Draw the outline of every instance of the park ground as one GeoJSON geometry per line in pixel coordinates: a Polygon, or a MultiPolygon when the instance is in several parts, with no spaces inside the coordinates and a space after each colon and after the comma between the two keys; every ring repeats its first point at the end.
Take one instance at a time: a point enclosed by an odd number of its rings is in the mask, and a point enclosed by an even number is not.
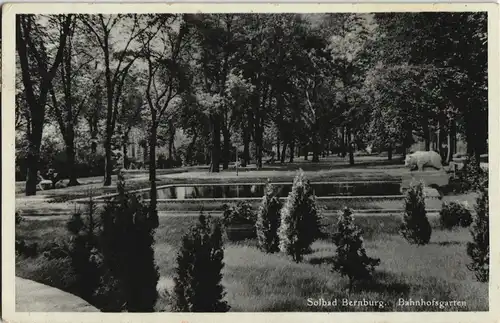
{"type": "MultiPolygon", "coordinates": [[[[327,238],[314,242],[312,253],[306,256],[304,261],[297,264],[282,254],[266,254],[258,250],[254,239],[236,243],[227,242],[225,248],[223,282],[227,292],[226,298],[233,311],[466,311],[488,311],[488,284],[476,281],[473,273],[466,269],[469,259],[466,253],[466,243],[472,239],[468,229],[440,230],[437,217],[429,217],[433,230],[431,242],[424,246],[409,245],[398,233],[402,214],[381,214],[368,216],[355,216],[355,221],[364,231],[365,246],[369,256],[381,259],[381,265],[376,269],[375,282],[347,292],[347,280],[331,270],[330,260],[335,251],[335,245],[327,238]],[[306,301],[310,298],[366,300],[385,301],[385,308],[356,306],[352,307],[310,307],[306,301]],[[396,303],[399,298],[418,300],[465,301],[465,307],[399,307],[396,303]]],[[[302,167],[311,181],[332,180],[395,179],[408,172],[395,157],[395,161],[388,161],[384,158],[359,158],[356,166],[346,166],[345,161],[333,158],[317,164],[298,162],[291,165],[267,165],[264,169],[240,171],[237,177],[234,168],[214,175],[201,168],[160,171],[158,175],[158,185],[178,183],[198,183],[264,181],[268,178],[275,182],[291,181],[297,169],[302,167]]],[[[115,187],[102,188],[102,178],[80,179],[80,186],[63,189],[42,191],[35,197],[24,197],[16,185],[16,207],[28,215],[16,230],[16,236],[41,245],[67,237],[65,222],[73,207],[71,203],[73,199],[84,197],[91,191],[93,195],[114,193],[115,187]],[[29,216],[30,211],[35,209],[38,216],[29,216]],[[41,216],[45,212],[56,216],[41,216]]],[[[160,297],[157,304],[157,310],[168,310],[168,295],[176,265],[175,260],[182,236],[197,220],[196,213],[187,215],[180,214],[160,216],[160,225],[156,233],[155,258],[160,271],[160,297]]],[[[71,274],[66,263],[52,263],[41,256],[33,258],[16,258],[16,275],[65,290],[71,274]]],[[[147,173],[127,173],[127,188],[132,189],[148,188],[147,173]]],[[[334,213],[328,213],[323,220],[327,235],[333,233],[337,218],[334,213]]],[[[474,195],[447,195],[442,200],[463,200],[474,201],[474,195]]]]}

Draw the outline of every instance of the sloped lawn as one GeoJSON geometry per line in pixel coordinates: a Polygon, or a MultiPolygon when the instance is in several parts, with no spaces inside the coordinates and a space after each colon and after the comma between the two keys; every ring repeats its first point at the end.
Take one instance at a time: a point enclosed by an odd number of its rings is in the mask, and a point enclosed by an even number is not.
{"type": "MultiPolygon", "coordinates": [[[[347,290],[347,279],[331,272],[330,260],[336,248],[328,239],[314,242],[312,254],[306,256],[302,263],[296,264],[283,254],[264,254],[255,247],[255,241],[246,241],[242,243],[226,244],[224,277],[223,282],[227,292],[226,298],[233,311],[435,311],[444,310],[483,311],[488,309],[488,284],[475,282],[474,276],[465,266],[470,261],[465,251],[470,235],[466,228],[448,232],[434,228],[431,244],[424,246],[410,245],[397,234],[400,219],[396,216],[356,217],[356,221],[365,231],[365,245],[369,256],[381,258],[381,265],[377,268],[375,282],[361,287],[349,294],[347,290]],[[432,301],[466,301],[466,307],[441,308],[433,306],[421,307],[397,307],[398,298],[432,301]],[[342,306],[341,302],[344,297],[353,300],[370,300],[383,301],[385,306],[342,306]],[[321,298],[328,300],[338,299],[339,305],[322,307],[308,306],[308,299],[316,300],[321,298]]],[[[174,275],[176,254],[182,235],[198,219],[192,216],[180,217],[162,217],[156,236],[155,253],[161,276],[170,278],[174,275]]],[[[34,258],[18,258],[16,262],[16,275],[63,289],[73,279],[67,263],[49,263],[41,256],[34,258]]],[[[64,221],[59,220],[31,221],[22,222],[17,231],[17,236],[43,244],[65,236],[64,221]]],[[[328,217],[325,222],[325,232],[332,232],[336,222],[336,217],[328,217]]],[[[156,310],[164,310],[167,306],[167,299],[159,298],[156,310]]],[[[435,227],[437,221],[431,221],[435,227]]]]}

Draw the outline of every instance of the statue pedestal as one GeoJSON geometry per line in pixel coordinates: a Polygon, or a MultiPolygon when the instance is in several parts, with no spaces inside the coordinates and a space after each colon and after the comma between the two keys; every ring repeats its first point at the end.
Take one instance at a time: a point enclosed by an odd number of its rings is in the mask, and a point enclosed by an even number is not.
{"type": "Polygon", "coordinates": [[[444,170],[434,170],[414,171],[410,171],[402,176],[402,182],[401,189],[406,190],[413,183],[423,182],[425,187],[440,187],[448,185],[450,179],[450,175],[444,170]]]}

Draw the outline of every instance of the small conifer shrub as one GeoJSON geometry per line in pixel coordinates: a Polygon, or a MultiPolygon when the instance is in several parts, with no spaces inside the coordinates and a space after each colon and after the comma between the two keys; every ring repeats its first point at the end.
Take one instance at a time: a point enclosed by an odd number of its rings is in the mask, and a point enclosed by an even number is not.
{"type": "Polygon", "coordinates": [[[380,264],[380,259],[371,258],[367,256],[363,243],[362,231],[354,222],[352,212],[349,208],[345,208],[340,214],[336,231],[332,237],[333,243],[337,246],[336,253],[333,259],[333,266],[332,271],[337,272],[349,278],[349,287],[350,291],[355,281],[366,281],[371,279],[375,268],[380,264]]]}
{"type": "Polygon", "coordinates": [[[266,191],[261,203],[257,216],[256,228],[259,248],[263,251],[269,253],[273,253],[279,251],[279,243],[278,230],[280,223],[280,212],[282,204],[273,187],[269,182],[266,187],[266,191]]]}
{"type": "Polygon", "coordinates": [[[489,282],[489,263],[490,259],[489,234],[489,204],[488,191],[486,190],[481,192],[481,193],[477,200],[475,208],[476,212],[470,230],[473,240],[467,244],[467,253],[472,261],[468,266],[469,270],[473,271],[478,281],[483,282],[489,282]]]}
{"type": "Polygon", "coordinates": [[[291,256],[296,263],[302,261],[303,255],[310,251],[312,243],[322,235],[321,230],[321,222],[320,211],[317,205],[314,193],[309,181],[306,178],[302,170],[300,170],[294,180],[293,186],[281,211],[281,217],[278,235],[280,240],[279,245],[279,249],[283,252],[291,256]]]}
{"type": "Polygon", "coordinates": [[[192,228],[183,238],[181,248],[177,256],[177,263],[176,274],[174,278],[175,286],[172,301],[172,310],[179,312],[227,312],[231,307],[224,301],[225,291],[221,282],[222,278],[223,261],[224,255],[221,226],[219,222],[215,221],[201,213],[199,219],[199,223],[192,228]]]}
{"type": "Polygon", "coordinates": [[[407,190],[405,200],[405,212],[402,225],[401,226],[400,231],[403,237],[409,242],[413,244],[424,245],[429,243],[431,237],[432,229],[427,217],[425,207],[425,199],[423,191],[423,183],[416,184],[418,185],[413,185],[407,190]]]}
{"type": "Polygon", "coordinates": [[[153,312],[158,295],[156,288],[159,277],[158,268],[155,262],[153,247],[154,243],[155,221],[154,216],[150,216],[150,209],[148,205],[144,204],[134,195],[125,194],[125,185],[123,174],[120,172],[118,183],[118,197],[106,204],[101,214],[101,220],[102,232],[100,237],[101,243],[103,265],[106,269],[106,274],[116,281],[116,287],[112,288],[115,292],[115,298],[121,299],[122,309],[131,312],[153,312]]]}

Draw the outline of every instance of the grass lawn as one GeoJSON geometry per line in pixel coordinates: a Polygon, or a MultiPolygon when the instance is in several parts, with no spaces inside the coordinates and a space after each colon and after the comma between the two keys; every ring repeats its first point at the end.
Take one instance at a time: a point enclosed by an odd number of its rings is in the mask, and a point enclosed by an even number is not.
{"type": "MultiPolygon", "coordinates": [[[[466,265],[469,261],[465,249],[470,237],[468,230],[442,231],[437,228],[437,218],[430,219],[434,228],[431,244],[424,246],[411,246],[398,235],[399,216],[381,216],[355,217],[356,222],[364,229],[365,245],[369,256],[381,258],[381,264],[377,269],[375,282],[347,295],[347,280],[336,273],[331,273],[329,261],[336,247],[327,239],[314,242],[312,253],[306,256],[302,263],[297,264],[282,254],[265,254],[255,248],[255,241],[246,241],[239,243],[227,243],[225,249],[225,263],[223,283],[227,292],[226,298],[233,311],[407,311],[415,310],[442,311],[458,310],[479,311],[488,310],[488,285],[476,282],[473,274],[467,270],[466,265]],[[385,308],[365,307],[311,307],[307,305],[307,298],[317,299],[321,297],[325,299],[348,298],[352,300],[376,300],[385,302],[385,308]],[[468,304],[464,308],[410,307],[398,307],[394,304],[399,298],[447,301],[451,300],[464,301],[468,304]]],[[[194,216],[160,217],[160,226],[156,234],[156,260],[162,277],[173,277],[176,255],[182,235],[198,219],[194,216]]],[[[63,289],[70,276],[67,272],[68,264],[49,264],[40,256],[36,258],[17,258],[16,263],[16,275],[63,289]]],[[[22,222],[16,230],[16,235],[33,242],[46,243],[65,236],[64,220],[31,220],[22,222]]],[[[325,232],[332,232],[336,224],[336,216],[324,218],[325,232]]],[[[166,300],[160,297],[157,306],[158,310],[165,308],[166,300]]]]}

